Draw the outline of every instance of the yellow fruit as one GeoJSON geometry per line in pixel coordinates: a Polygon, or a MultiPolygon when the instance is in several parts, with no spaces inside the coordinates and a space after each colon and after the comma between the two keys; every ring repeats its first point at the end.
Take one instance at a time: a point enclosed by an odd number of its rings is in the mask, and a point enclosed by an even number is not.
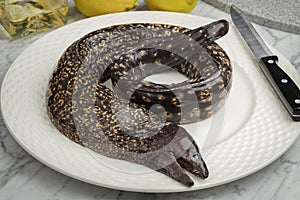
{"type": "Polygon", "coordinates": [[[167,11],[178,12],[189,13],[196,5],[198,1],[199,0],[145,0],[146,3],[149,9],[154,10],[160,10],[167,11]]]}
{"type": "Polygon", "coordinates": [[[74,0],[76,6],[79,11],[83,14],[89,17],[105,14],[111,13],[128,11],[135,8],[138,4],[138,0],[74,0]]]}

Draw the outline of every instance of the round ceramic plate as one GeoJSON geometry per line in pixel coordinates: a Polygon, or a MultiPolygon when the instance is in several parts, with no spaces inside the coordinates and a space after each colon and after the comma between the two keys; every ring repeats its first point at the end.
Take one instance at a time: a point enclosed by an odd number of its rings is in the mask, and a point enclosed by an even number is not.
{"type": "MultiPolygon", "coordinates": [[[[65,49],[74,41],[91,31],[112,25],[143,22],[148,23],[158,23],[178,25],[190,28],[195,28],[214,21],[194,15],[160,12],[130,12],[125,13],[107,15],[88,19],[71,24],[50,33],[33,44],[18,57],[10,68],[3,82],[1,94],[1,106],[3,118],[12,135],[22,147],[37,159],[48,166],[64,174],[89,183],[110,188],[142,192],[175,192],[202,189],[226,183],[238,179],[255,172],[272,162],[287,150],[295,140],[300,130],[300,123],[293,122],[288,114],[257,67],[257,65],[235,29],[231,25],[229,33],[218,41],[231,58],[233,67],[233,85],[224,107],[216,115],[204,121],[197,123],[196,128],[192,125],[186,125],[187,130],[197,132],[193,136],[200,147],[210,171],[209,179],[204,180],[194,177],[195,185],[189,188],[157,172],[145,169],[145,167],[121,161],[114,161],[92,152],[83,147],[72,142],[63,136],[50,122],[46,112],[45,98],[48,82],[58,60],[65,49]]],[[[281,64],[290,75],[295,76],[296,72],[288,61],[279,54],[281,64]]]]}

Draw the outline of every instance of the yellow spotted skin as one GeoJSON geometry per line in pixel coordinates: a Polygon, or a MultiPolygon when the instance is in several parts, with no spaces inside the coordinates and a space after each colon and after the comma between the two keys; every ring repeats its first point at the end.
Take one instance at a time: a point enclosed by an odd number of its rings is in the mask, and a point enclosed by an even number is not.
{"type": "Polygon", "coordinates": [[[111,70],[113,75],[111,76],[113,83],[119,94],[125,98],[142,106],[162,116],[168,120],[172,121],[178,124],[182,124],[196,122],[208,118],[222,106],[229,91],[231,86],[231,67],[229,58],[221,47],[215,43],[202,44],[205,47],[200,60],[194,65],[185,60],[181,57],[164,50],[158,49],[138,49],[121,56],[117,62],[115,62],[111,70]],[[189,80],[176,84],[166,85],[154,83],[143,80],[149,73],[152,74],[162,71],[164,64],[171,60],[184,60],[182,62],[167,65],[185,75],[189,80]],[[145,64],[158,62],[159,63],[149,69],[145,64]],[[137,75],[133,80],[133,74],[137,75]]]}
{"type": "MultiPolygon", "coordinates": [[[[170,102],[174,107],[179,107],[178,95],[173,96],[171,92],[166,90],[154,96],[150,92],[154,90],[161,91],[166,86],[143,81],[139,89],[142,101],[133,101],[125,98],[119,93],[106,86],[104,82],[110,79],[117,80],[127,72],[126,68],[118,72],[117,66],[121,66],[120,57],[135,49],[134,53],[140,53],[144,50],[148,53],[153,53],[153,61],[160,63],[160,52],[153,48],[145,49],[145,41],[154,38],[172,37],[175,33],[182,33],[191,37],[195,36],[207,52],[205,57],[201,56],[203,52],[199,50],[199,60],[208,56],[214,57],[215,60],[204,60],[205,66],[201,68],[193,63],[184,63],[182,57],[171,67],[186,75],[189,79],[189,84],[201,81],[212,72],[210,62],[215,63],[221,75],[215,84],[202,91],[195,93],[202,109],[192,108],[189,117],[179,116],[184,123],[195,119],[194,115],[200,120],[202,112],[203,117],[208,117],[214,111],[212,108],[213,94],[219,95],[217,103],[222,105],[230,84],[231,71],[230,62],[224,51],[213,41],[219,37],[215,32],[215,36],[207,35],[205,31],[217,24],[212,24],[199,29],[195,32],[183,27],[160,24],[124,24],[100,29],[88,34],[76,41],[67,48],[59,60],[56,68],[50,80],[47,95],[47,112],[52,122],[59,131],[71,140],[96,152],[111,158],[125,160],[146,166],[162,173],[188,186],[193,186],[193,181],[183,170],[184,168],[199,177],[204,178],[208,177],[208,170],[199,152],[199,148],[187,131],[178,125],[178,121],[172,121],[172,117],[167,119],[163,116],[148,110],[147,105],[151,104],[155,99],[170,102]]],[[[189,93],[192,95],[192,89],[184,93],[181,87],[179,94],[179,98],[189,93]]],[[[170,53],[171,58],[177,55],[170,53]]],[[[139,99],[138,95],[132,97],[139,99]]]]}
{"type": "Polygon", "coordinates": [[[183,124],[195,122],[208,118],[222,106],[231,87],[231,78],[232,72],[230,60],[225,51],[217,44],[213,41],[228,33],[228,25],[226,21],[220,20],[194,30],[190,30],[183,33],[177,28],[166,32],[163,39],[158,37],[153,40],[150,40],[151,44],[147,43],[139,48],[137,47],[121,56],[114,62],[111,68],[111,77],[113,84],[117,90],[119,95],[152,111],[177,124],[183,124]],[[176,84],[160,84],[154,83],[144,80],[147,76],[170,69],[171,68],[186,76],[189,80],[176,84]],[[191,36],[188,39],[184,38],[185,35],[191,36]],[[195,42],[199,45],[196,48],[195,42]],[[181,34],[174,34],[179,32],[181,34]]]}

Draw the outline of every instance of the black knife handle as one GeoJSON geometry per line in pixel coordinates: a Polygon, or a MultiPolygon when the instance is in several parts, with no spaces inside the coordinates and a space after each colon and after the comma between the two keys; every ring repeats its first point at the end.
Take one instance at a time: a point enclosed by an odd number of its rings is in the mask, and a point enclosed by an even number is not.
{"type": "Polygon", "coordinates": [[[292,116],[293,121],[300,121],[300,91],[298,87],[288,75],[277,65],[278,57],[276,56],[269,56],[267,57],[261,58],[260,62],[260,66],[279,97],[284,104],[287,109],[292,116]]]}

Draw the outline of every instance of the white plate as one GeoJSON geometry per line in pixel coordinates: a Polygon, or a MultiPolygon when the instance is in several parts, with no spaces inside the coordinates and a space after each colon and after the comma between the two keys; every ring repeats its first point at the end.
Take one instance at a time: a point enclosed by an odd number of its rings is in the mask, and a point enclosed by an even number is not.
{"type": "MultiPolygon", "coordinates": [[[[188,188],[165,176],[154,171],[148,171],[144,173],[130,173],[131,169],[144,171],[145,167],[118,161],[116,166],[123,166],[122,170],[108,166],[105,158],[99,156],[72,142],[59,133],[50,122],[46,113],[45,102],[45,97],[48,81],[57,61],[63,52],[71,43],[85,34],[94,30],[112,25],[139,22],[164,23],[194,28],[208,23],[212,21],[198,16],[184,14],[160,12],[128,12],[97,17],[84,20],[64,27],[50,33],[33,44],[18,57],[10,68],[3,82],[1,94],[1,107],[4,120],[12,135],[22,147],[37,159],[48,166],[64,174],[89,183],[110,188],[143,192],[175,192],[202,189],[226,183],[238,179],[255,172],[272,162],[287,150],[295,140],[300,130],[300,123],[293,122],[256,66],[256,64],[233,27],[230,27],[229,33],[218,42],[230,56],[233,64],[233,86],[224,108],[216,116],[197,124],[198,135],[194,135],[195,139],[201,147],[211,174],[206,181],[193,177],[196,186],[188,188]],[[215,141],[209,142],[215,132],[220,133],[219,141],[212,147],[202,147],[209,143],[214,145],[215,141]]],[[[294,75],[295,71],[290,64],[283,56],[279,55],[282,66],[287,66],[286,71],[294,75]]],[[[193,131],[190,125],[187,129],[193,131]]]]}

